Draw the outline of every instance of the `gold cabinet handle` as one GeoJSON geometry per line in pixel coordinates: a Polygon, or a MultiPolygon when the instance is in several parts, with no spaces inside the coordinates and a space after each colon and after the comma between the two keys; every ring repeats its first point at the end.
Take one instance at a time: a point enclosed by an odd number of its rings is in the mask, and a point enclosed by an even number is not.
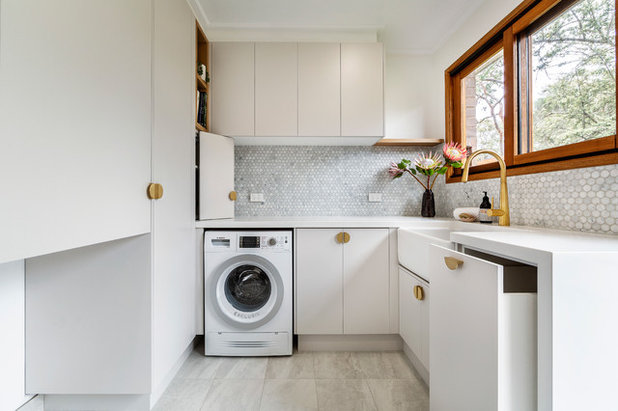
{"type": "Polygon", "coordinates": [[[160,199],[163,195],[163,188],[161,184],[155,183],[150,183],[148,186],[147,191],[147,195],[149,199],[160,199]]]}
{"type": "Polygon", "coordinates": [[[237,199],[237,192],[235,191],[231,191],[228,196],[230,201],[236,201],[237,199]]]}
{"type": "Polygon", "coordinates": [[[453,257],[444,257],[444,260],[447,267],[451,270],[455,270],[465,263],[461,260],[457,259],[453,257]]]}
{"type": "Polygon", "coordinates": [[[350,234],[346,232],[339,232],[336,236],[336,242],[340,244],[343,243],[348,243],[350,240],[350,234]]]}
{"type": "Polygon", "coordinates": [[[424,295],[424,290],[422,286],[418,285],[417,285],[413,287],[413,292],[416,299],[421,301],[424,300],[425,296],[424,295]]]}

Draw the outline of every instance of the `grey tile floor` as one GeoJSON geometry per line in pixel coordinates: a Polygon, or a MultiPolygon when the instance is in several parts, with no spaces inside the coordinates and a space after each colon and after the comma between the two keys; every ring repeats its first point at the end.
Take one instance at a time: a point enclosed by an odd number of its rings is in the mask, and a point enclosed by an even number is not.
{"type": "Polygon", "coordinates": [[[254,357],[250,358],[206,357],[197,349],[189,357],[155,407],[155,411],[202,411],[211,410],[234,411],[266,410],[270,411],[317,410],[376,410],[383,411],[398,410],[425,411],[429,409],[428,391],[426,386],[409,365],[403,353],[399,352],[328,352],[296,353],[290,357],[254,357]]]}

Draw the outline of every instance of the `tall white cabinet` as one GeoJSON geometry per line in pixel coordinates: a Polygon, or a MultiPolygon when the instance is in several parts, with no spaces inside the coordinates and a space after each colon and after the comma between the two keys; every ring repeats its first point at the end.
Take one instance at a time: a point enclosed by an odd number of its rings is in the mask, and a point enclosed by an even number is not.
{"type": "Polygon", "coordinates": [[[298,131],[297,113],[298,109],[298,86],[297,82],[298,62],[298,47],[296,43],[255,43],[255,136],[285,136],[296,135],[298,131]]]}
{"type": "Polygon", "coordinates": [[[388,334],[390,330],[389,245],[389,229],[358,229],[297,229],[296,243],[296,330],[298,334],[388,334]]]}
{"type": "Polygon", "coordinates": [[[6,103],[4,91],[24,90],[20,73],[10,72],[19,66],[39,89],[28,94],[28,107],[13,106],[14,119],[2,125],[2,137],[22,139],[8,151],[31,170],[32,175],[20,175],[14,179],[22,191],[13,197],[25,210],[7,215],[21,221],[22,234],[33,246],[17,255],[22,258],[48,251],[53,254],[26,259],[26,334],[27,362],[26,385],[31,393],[43,393],[55,409],[114,409],[87,395],[96,393],[118,402],[137,400],[123,409],[147,410],[170,381],[195,337],[195,183],[194,179],[195,19],[185,0],[93,1],[76,8],[72,2],[2,2],[2,47],[7,49],[7,70],[2,66],[2,104],[6,103]],[[49,128],[32,127],[32,97],[38,94],[45,99],[48,91],[55,103],[44,102],[43,118],[49,115],[49,128]],[[163,185],[163,198],[149,201],[145,189],[151,180],[163,185]],[[32,66],[32,56],[41,61],[41,51],[46,62],[46,71],[32,66]],[[33,174],[48,173],[38,183],[42,188],[29,184],[33,174]],[[39,159],[44,168],[33,167],[26,159],[39,159]],[[4,127],[20,125],[13,133],[5,133],[4,127]],[[29,232],[30,221],[38,223],[36,232],[29,232]],[[16,79],[17,83],[4,89],[7,79],[16,79]],[[16,124],[21,115],[28,117],[28,123],[16,124]],[[41,247],[45,241],[54,245],[54,249],[41,247]],[[41,76],[50,83],[38,84],[41,76]],[[22,27],[31,27],[25,35],[22,27]]]}
{"type": "Polygon", "coordinates": [[[196,264],[194,227],[195,213],[195,171],[194,106],[192,97],[195,91],[195,17],[185,0],[154,0],[153,61],[153,97],[152,180],[163,185],[164,193],[162,198],[152,202],[152,391],[157,395],[164,389],[177,362],[195,337],[195,276],[196,264]]]}
{"type": "Polygon", "coordinates": [[[341,43],[341,136],[384,136],[384,107],[383,84],[383,48],[382,43],[341,43]]]}

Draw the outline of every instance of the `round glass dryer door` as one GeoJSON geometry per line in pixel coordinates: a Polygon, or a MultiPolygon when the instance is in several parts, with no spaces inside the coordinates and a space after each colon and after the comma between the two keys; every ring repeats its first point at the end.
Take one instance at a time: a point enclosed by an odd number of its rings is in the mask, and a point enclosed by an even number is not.
{"type": "Polygon", "coordinates": [[[235,308],[243,312],[253,312],[258,310],[264,306],[270,298],[271,294],[271,282],[268,275],[260,268],[254,265],[242,265],[233,269],[227,276],[225,283],[225,295],[229,303],[235,308]]]}
{"type": "Polygon", "coordinates": [[[281,276],[274,266],[268,260],[256,255],[240,255],[227,261],[219,267],[211,278],[215,284],[211,283],[208,286],[212,292],[211,297],[217,311],[227,322],[245,329],[258,327],[271,319],[280,308],[284,292],[281,276]]]}

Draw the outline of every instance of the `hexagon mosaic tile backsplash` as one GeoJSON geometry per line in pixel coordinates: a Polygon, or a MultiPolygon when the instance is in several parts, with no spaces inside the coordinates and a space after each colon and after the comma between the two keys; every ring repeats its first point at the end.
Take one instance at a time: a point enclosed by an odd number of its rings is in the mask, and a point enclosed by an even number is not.
{"type": "MultiPolygon", "coordinates": [[[[393,181],[387,172],[390,162],[412,157],[423,149],[402,147],[312,146],[237,146],[235,150],[235,184],[238,195],[235,212],[238,217],[257,216],[419,216],[423,188],[408,175],[393,181]],[[264,203],[249,202],[250,193],[263,193],[264,203]],[[382,202],[368,202],[368,193],[382,193],[382,202]]],[[[512,224],[611,234],[618,234],[618,164],[600,167],[509,177],[508,184],[512,224]]],[[[449,217],[455,207],[478,206],[485,190],[498,201],[499,183],[497,179],[475,181],[464,184],[446,184],[441,176],[434,186],[437,216],[449,217]]]]}

